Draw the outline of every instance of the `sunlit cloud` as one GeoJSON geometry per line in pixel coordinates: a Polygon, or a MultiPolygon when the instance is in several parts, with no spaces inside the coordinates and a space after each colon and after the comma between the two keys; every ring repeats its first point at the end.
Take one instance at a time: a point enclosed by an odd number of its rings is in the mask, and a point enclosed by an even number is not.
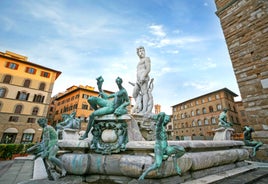
{"type": "Polygon", "coordinates": [[[156,36],[161,37],[165,37],[166,35],[166,34],[163,29],[163,25],[153,25],[149,26],[150,33],[156,36]]]}

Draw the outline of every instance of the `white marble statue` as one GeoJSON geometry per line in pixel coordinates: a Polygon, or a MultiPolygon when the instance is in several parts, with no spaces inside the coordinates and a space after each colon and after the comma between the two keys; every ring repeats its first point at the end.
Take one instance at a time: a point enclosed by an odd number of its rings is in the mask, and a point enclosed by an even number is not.
{"type": "Polygon", "coordinates": [[[142,46],[137,48],[137,55],[139,56],[140,60],[138,64],[137,65],[137,80],[135,84],[131,83],[134,87],[133,92],[133,97],[135,100],[136,104],[134,108],[133,109],[133,113],[140,114],[151,113],[152,108],[153,104],[153,99],[151,93],[151,92],[153,88],[152,84],[153,80],[150,82],[150,86],[149,88],[149,83],[150,79],[149,74],[151,70],[151,62],[149,57],[147,57],[146,58],[144,46],[143,48],[142,46]]]}

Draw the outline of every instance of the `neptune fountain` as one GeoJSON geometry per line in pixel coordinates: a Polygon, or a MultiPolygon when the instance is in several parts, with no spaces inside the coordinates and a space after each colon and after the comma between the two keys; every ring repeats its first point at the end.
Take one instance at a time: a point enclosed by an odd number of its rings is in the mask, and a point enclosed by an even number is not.
{"type": "MultiPolygon", "coordinates": [[[[156,114],[152,113],[153,101],[153,97],[152,92],[154,79],[149,76],[151,68],[151,63],[150,58],[145,56],[145,51],[144,47],[140,47],[136,49],[140,60],[137,66],[137,79],[135,83],[128,82],[134,86],[132,95],[135,100],[135,105],[130,113],[127,109],[130,102],[127,92],[123,86],[123,79],[119,77],[115,80],[118,87],[118,91],[109,95],[104,93],[102,87],[104,80],[101,76],[97,78],[97,82],[99,93],[99,97],[92,97],[88,98],[88,102],[95,111],[90,115],[86,132],[80,137],[79,130],[66,127],[62,129],[62,138],[55,140],[60,150],[57,156],[64,167],[59,168],[54,164],[55,170],[59,173],[57,177],[51,177],[55,180],[67,177],[80,177],[82,182],[89,183],[108,181],[111,183],[127,183],[132,184],[141,182],[156,183],[181,183],[222,171],[228,170],[245,165],[244,160],[249,159],[249,151],[245,149],[243,141],[223,140],[201,141],[167,141],[166,128],[167,123],[170,122],[170,116],[163,112],[156,114]],[[141,127],[146,126],[153,134],[153,140],[148,140],[141,132],[141,127]]],[[[42,152],[42,146],[37,147],[37,151],[31,153],[38,153],[42,152]]],[[[49,157],[43,157],[45,160],[49,157]]]]}

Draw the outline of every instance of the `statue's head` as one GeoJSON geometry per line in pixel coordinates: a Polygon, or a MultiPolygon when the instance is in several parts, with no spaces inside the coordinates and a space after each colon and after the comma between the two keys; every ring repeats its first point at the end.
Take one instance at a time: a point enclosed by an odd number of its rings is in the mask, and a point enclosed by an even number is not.
{"type": "Polygon", "coordinates": [[[145,55],[145,48],[142,46],[141,46],[136,49],[138,57],[139,56],[140,57],[144,57],[145,55]]]}
{"type": "Polygon", "coordinates": [[[97,82],[104,82],[104,80],[102,76],[100,76],[96,78],[97,82]]]}
{"type": "Polygon", "coordinates": [[[116,83],[118,84],[122,84],[123,82],[122,78],[118,77],[116,79],[116,83]]]}
{"type": "Polygon", "coordinates": [[[41,119],[37,119],[39,120],[37,121],[40,127],[44,128],[47,124],[47,119],[45,118],[39,118],[41,119]]]}

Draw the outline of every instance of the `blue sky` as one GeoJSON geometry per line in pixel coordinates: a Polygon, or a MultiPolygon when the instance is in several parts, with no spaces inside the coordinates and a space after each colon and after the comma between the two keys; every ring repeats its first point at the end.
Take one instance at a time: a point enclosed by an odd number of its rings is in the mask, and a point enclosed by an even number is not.
{"type": "Polygon", "coordinates": [[[155,103],[162,106],[161,110],[171,114],[171,106],[184,101],[225,87],[240,95],[220,23],[219,19],[215,13],[216,9],[214,0],[115,0],[1,0],[0,5],[0,51],[4,52],[8,50],[28,57],[29,61],[63,72],[55,83],[53,91],[54,95],[73,85],[87,85],[96,87],[96,77],[102,75],[105,81],[102,88],[113,91],[117,91],[115,80],[119,75],[124,81],[123,85],[131,96],[133,87],[127,81],[136,82],[136,66],[139,60],[135,50],[139,46],[144,46],[148,57],[150,57],[152,66],[150,75],[154,80],[154,87],[153,94],[155,103]]]}

